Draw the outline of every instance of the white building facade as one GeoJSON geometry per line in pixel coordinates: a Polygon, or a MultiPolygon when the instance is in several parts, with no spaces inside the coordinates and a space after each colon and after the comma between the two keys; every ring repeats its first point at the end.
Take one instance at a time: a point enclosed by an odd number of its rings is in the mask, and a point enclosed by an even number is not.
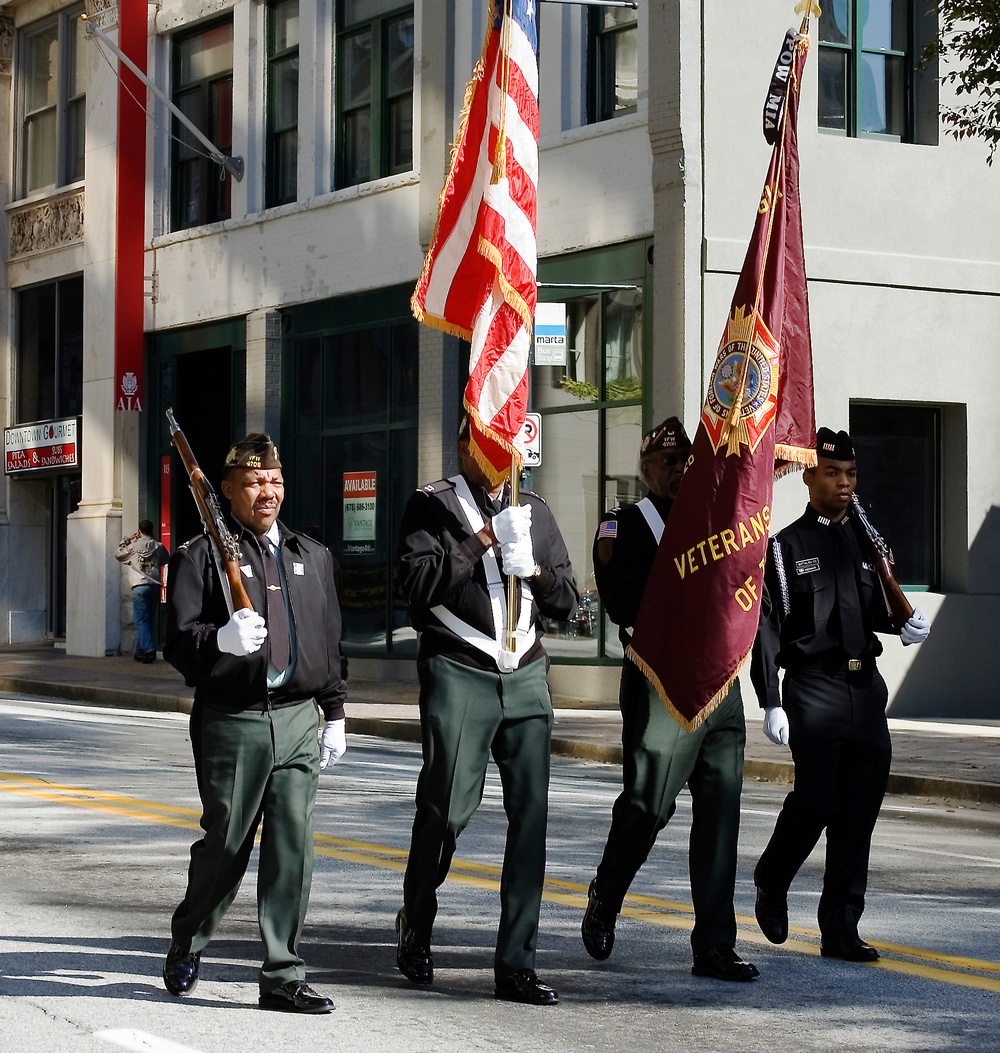
{"type": "MultiPolygon", "coordinates": [[[[286,521],[321,537],[338,556],[352,673],[412,679],[415,644],[394,579],[392,559],[401,507],[414,486],[451,472],[468,348],[413,321],[408,304],[429,241],[466,85],[486,33],[487,0],[232,0],[94,1],[87,15],[116,44],[128,19],[145,27],[147,75],[225,154],[243,159],[243,178],[226,177],[154,93],[137,92],[149,114],[137,136],[118,120],[134,100],[120,89],[114,52],[78,18],[84,7],[50,0],[0,0],[0,133],[7,148],[0,177],[0,405],[11,442],[30,425],[74,421],[79,427],[78,461],[28,467],[9,456],[0,505],[0,643],[63,638],[70,653],[102,655],[131,647],[130,607],[113,548],[143,518],[154,520],[171,549],[199,529],[162,412],[171,406],[212,479],[233,436],[264,428],[277,438],[287,470],[286,521]],[[122,358],[138,351],[122,312],[142,300],[138,400],[122,402],[122,358]]],[[[860,448],[860,492],[895,548],[898,577],[935,622],[930,642],[916,650],[889,639],[883,661],[895,716],[1000,718],[1000,696],[981,659],[1000,611],[1000,471],[994,422],[1000,383],[984,366],[1000,341],[1000,196],[982,144],[947,139],[939,128],[937,69],[917,62],[934,25],[921,2],[837,0],[814,28],[799,117],[802,199],[813,335],[817,423],[850,428],[860,448]]],[[[594,596],[590,544],[602,511],[641,494],[635,459],[642,430],[675,412],[694,430],[770,156],[760,130],[762,104],[782,36],[795,19],[792,0],[736,5],[640,0],[637,11],[541,1],[539,62],[541,123],[538,234],[540,300],[565,304],[568,348],[564,356],[531,364],[531,410],[541,416],[541,459],[529,481],[550,503],[567,539],[584,600],[570,623],[550,626],[555,693],[614,699],[621,649],[594,596]]],[[[806,493],[795,475],[776,484],[774,520],[779,527],[799,515],[806,493]]]]}

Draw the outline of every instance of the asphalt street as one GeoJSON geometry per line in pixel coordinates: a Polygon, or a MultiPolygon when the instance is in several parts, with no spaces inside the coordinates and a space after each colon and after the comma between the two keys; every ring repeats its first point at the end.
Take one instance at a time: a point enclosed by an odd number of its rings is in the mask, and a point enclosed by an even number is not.
{"type": "Polygon", "coordinates": [[[772,827],[785,788],[756,781],[745,786],[737,910],[741,919],[740,949],[763,973],[753,985],[734,985],[690,976],[691,913],[684,852],[690,813],[686,794],[633,888],[610,961],[590,961],[578,938],[586,887],[597,861],[621,774],[615,765],[555,758],[551,791],[549,858],[538,973],[560,991],[562,1003],[548,1010],[493,1001],[491,967],[504,822],[495,772],[488,777],[483,806],[461,839],[452,876],[444,887],[435,938],[436,981],[432,990],[413,989],[394,968],[393,928],[420,756],[417,746],[352,735],[345,759],[321,780],[316,827],[317,867],[303,951],[312,985],[335,998],[338,1010],[326,1018],[303,1019],[256,1010],[258,954],[252,873],[203,961],[203,980],[190,998],[173,999],[158,981],[170,913],[182,894],[188,848],[197,834],[198,805],[184,716],[0,699],[4,733],[0,751],[0,1049],[222,1053],[295,1049],[407,1051],[495,1050],[776,1051],[994,1051],[1000,1012],[1000,964],[996,936],[1000,919],[1000,811],[995,806],[934,803],[911,797],[890,797],[876,832],[865,935],[884,951],[881,963],[865,967],[820,959],[814,918],[822,856],[814,854],[791,895],[792,938],[780,949],[765,943],[752,920],[752,866],[772,827]]]}

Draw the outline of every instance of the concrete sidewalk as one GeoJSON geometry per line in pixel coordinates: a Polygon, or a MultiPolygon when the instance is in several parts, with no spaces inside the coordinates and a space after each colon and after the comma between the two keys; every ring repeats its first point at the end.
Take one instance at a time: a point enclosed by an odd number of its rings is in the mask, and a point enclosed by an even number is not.
{"type": "MultiPolygon", "coordinates": [[[[45,645],[0,647],[0,692],[64,699],[111,707],[191,712],[192,694],[174,669],[161,660],[144,666],[128,657],[86,658],[66,655],[60,648],[45,645]]],[[[1000,721],[976,725],[891,720],[894,754],[888,791],[961,802],[1000,803],[1000,721]]],[[[420,741],[416,686],[408,682],[349,680],[348,732],[411,741],[420,741]]],[[[621,764],[620,721],[615,699],[605,708],[582,708],[569,699],[555,698],[554,754],[616,764],[621,764]]],[[[768,743],[757,720],[749,718],[744,778],[791,784],[792,766],[788,749],[768,743]]]]}

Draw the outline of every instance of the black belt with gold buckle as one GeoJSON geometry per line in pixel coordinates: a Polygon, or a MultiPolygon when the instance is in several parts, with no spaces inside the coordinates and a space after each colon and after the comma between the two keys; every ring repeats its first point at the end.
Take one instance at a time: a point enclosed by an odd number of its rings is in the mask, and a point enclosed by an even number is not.
{"type": "Polygon", "coordinates": [[[875,660],[873,656],[861,657],[863,658],[831,657],[817,658],[792,668],[797,669],[818,669],[828,673],[854,673],[875,668],[875,660]]]}

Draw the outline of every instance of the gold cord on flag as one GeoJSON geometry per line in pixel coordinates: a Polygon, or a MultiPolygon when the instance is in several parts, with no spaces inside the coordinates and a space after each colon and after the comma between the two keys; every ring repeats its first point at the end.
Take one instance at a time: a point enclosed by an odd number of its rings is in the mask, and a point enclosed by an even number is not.
{"type": "Polygon", "coordinates": [[[506,115],[510,78],[510,40],[513,0],[504,0],[504,12],[501,27],[499,86],[500,91],[498,123],[498,135],[490,183],[497,184],[506,176],[506,115]]]}

